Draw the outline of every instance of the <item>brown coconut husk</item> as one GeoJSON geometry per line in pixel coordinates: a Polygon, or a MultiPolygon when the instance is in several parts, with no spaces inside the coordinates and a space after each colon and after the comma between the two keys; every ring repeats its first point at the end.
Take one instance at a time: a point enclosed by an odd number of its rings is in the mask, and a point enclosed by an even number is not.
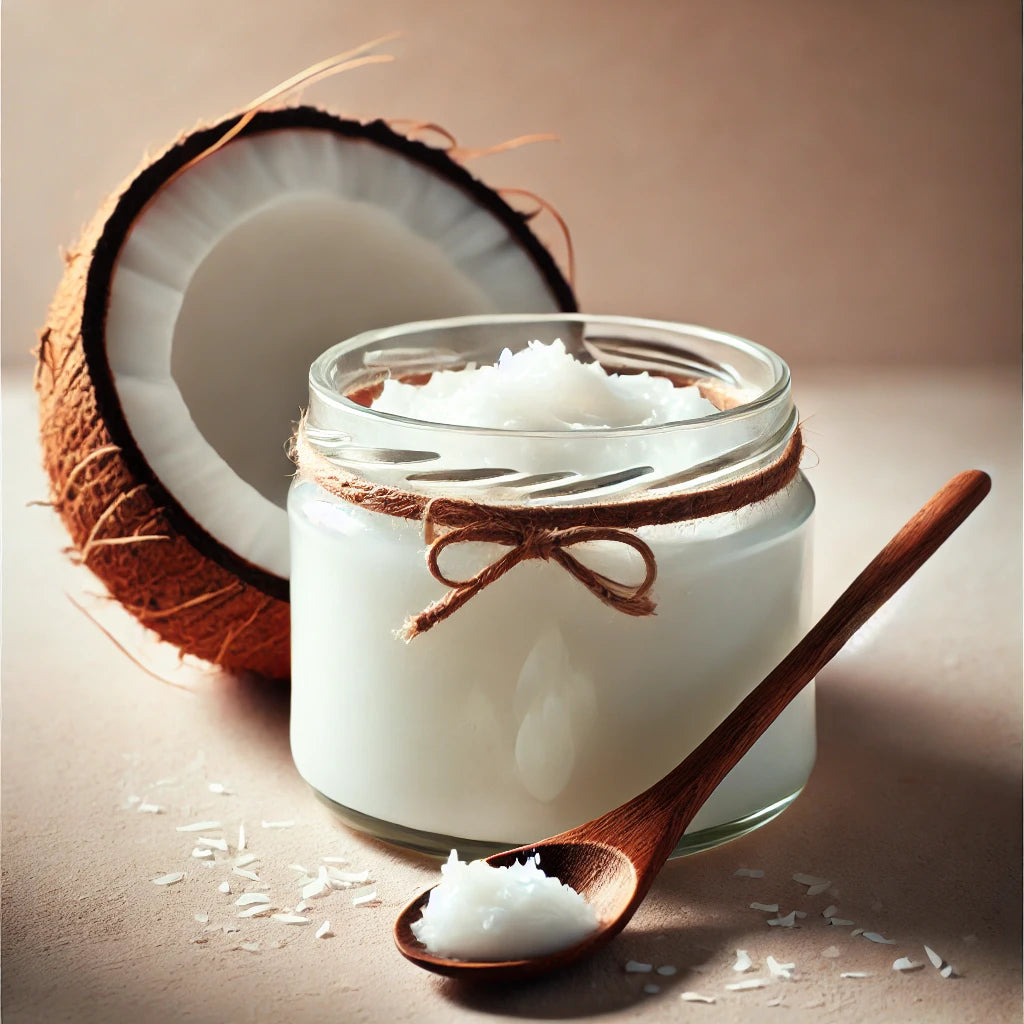
{"type": "MultiPolygon", "coordinates": [[[[232,670],[246,670],[277,679],[290,674],[288,582],[248,562],[207,533],[165,488],[137,448],[119,403],[107,361],[104,338],[110,284],[122,244],[147,203],[175,175],[239,125],[240,115],[182,137],[156,160],[147,160],[102,206],[74,249],[65,255],[66,270],[40,335],[35,383],[39,404],[43,460],[50,482],[50,499],[71,535],[74,555],[103,581],[111,595],[147,627],[180,650],[232,670]]],[[[526,225],[530,217],[516,211],[445,152],[400,135],[382,121],[367,123],[344,120],[312,107],[301,106],[246,115],[237,137],[282,129],[324,130],[388,147],[461,187],[498,218],[533,260],[562,310],[576,310],[574,294],[550,255],[526,225]]]]}

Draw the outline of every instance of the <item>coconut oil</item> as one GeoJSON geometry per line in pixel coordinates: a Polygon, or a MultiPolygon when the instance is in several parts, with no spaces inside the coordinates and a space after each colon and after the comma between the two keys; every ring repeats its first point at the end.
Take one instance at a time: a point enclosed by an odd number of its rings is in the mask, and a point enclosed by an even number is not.
{"type": "MultiPolygon", "coordinates": [[[[339,498],[300,473],[290,492],[292,645],[292,752],[300,774],[350,822],[380,837],[443,855],[454,846],[464,853],[525,844],[580,824],[622,803],[662,777],[707,735],[799,639],[809,624],[811,489],[802,475],[766,501],[708,518],[640,527],[636,532],[657,558],[656,614],[636,618],[600,602],[558,564],[537,559],[521,562],[424,635],[407,644],[395,635],[405,618],[441,597],[445,589],[426,568],[423,523],[374,512],[339,498]]],[[[501,504],[612,502],[661,488],[697,488],[743,475],[776,456],[796,427],[787,369],[778,357],[748,342],[696,328],[609,317],[473,317],[394,328],[353,339],[324,354],[311,371],[310,438],[324,454],[375,483],[501,504]],[[734,409],[698,410],[690,419],[642,425],[537,430],[479,427],[416,419],[351,402],[352,384],[384,365],[394,377],[439,360],[470,366],[494,361],[503,349],[559,338],[573,354],[636,373],[640,362],[676,377],[712,377],[742,398],[734,409]]],[[[793,799],[805,782],[814,760],[814,696],[809,686],[730,773],[691,824],[679,852],[704,848],[770,820],[793,799]]],[[[632,551],[614,543],[592,543],[578,556],[597,572],[620,581],[637,572],[632,551]]],[[[469,575],[501,554],[500,545],[463,544],[445,553],[448,576],[469,575]]]]}
{"type": "Polygon", "coordinates": [[[597,912],[576,890],[541,871],[539,854],[506,866],[495,867],[482,860],[463,863],[453,849],[447,862],[441,866],[442,881],[432,889],[420,919],[411,924],[412,933],[431,953],[448,958],[478,961],[518,960],[543,956],[574,945],[598,928],[597,912]]]}

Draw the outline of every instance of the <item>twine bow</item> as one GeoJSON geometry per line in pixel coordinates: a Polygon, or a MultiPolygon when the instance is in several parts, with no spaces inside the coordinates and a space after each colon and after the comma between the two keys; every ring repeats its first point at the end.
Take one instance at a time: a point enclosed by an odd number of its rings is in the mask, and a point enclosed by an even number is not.
{"type": "Polygon", "coordinates": [[[428,509],[425,519],[425,535],[428,542],[427,565],[434,578],[449,588],[446,594],[418,614],[407,619],[399,635],[409,642],[453,613],[483,589],[522,562],[531,559],[551,560],[560,565],[600,600],[616,610],[636,617],[653,614],[655,603],[648,595],[656,580],[657,570],[655,556],[647,543],[632,533],[616,528],[580,525],[561,529],[520,528],[490,523],[456,527],[436,537],[428,509]],[[631,585],[615,580],[585,565],[566,549],[572,545],[602,540],[623,544],[639,553],[645,565],[645,575],[639,584],[631,585]],[[448,546],[469,542],[490,542],[508,546],[510,550],[468,579],[462,580],[450,578],[439,565],[440,556],[448,546]]]}
{"type": "Polygon", "coordinates": [[[776,460],[744,477],[704,489],[585,505],[529,507],[493,505],[450,496],[432,497],[353,476],[318,452],[306,437],[303,421],[294,436],[291,454],[301,472],[327,492],[366,510],[424,523],[428,570],[449,592],[421,612],[408,618],[396,635],[409,641],[448,617],[478,593],[520,563],[530,559],[555,561],[609,607],[632,616],[652,615],[656,604],[649,595],[657,574],[655,555],[649,545],[632,531],[639,528],[700,519],[735,511],[765,500],[789,486],[798,473],[803,446],[800,428],[796,428],[776,460]],[[566,549],[578,544],[601,540],[624,544],[639,553],[645,564],[645,578],[637,585],[624,584],[587,567],[566,549]],[[467,580],[451,579],[440,567],[439,558],[448,546],[472,541],[498,543],[511,549],[467,580]]]}

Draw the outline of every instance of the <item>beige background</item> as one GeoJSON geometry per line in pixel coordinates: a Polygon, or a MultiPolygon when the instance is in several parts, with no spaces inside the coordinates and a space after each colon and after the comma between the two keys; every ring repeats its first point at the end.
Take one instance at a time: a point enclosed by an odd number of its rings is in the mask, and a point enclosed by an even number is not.
{"type": "Polygon", "coordinates": [[[172,4],[126,3],[119,0],[5,0],[3,7],[3,339],[5,360],[24,362],[61,271],[57,255],[147,148],[159,148],[199,119],[215,119],[316,60],[396,28],[405,33],[394,65],[363,69],[310,88],[307,100],[360,116],[408,116],[439,121],[469,145],[486,145],[527,132],[554,131],[565,141],[479,162],[476,170],[492,183],[531,187],[554,202],[572,225],[579,259],[579,297],[587,310],[687,319],[754,337],[780,352],[798,369],[811,360],[1019,360],[1020,291],[1020,12],[1014,0],[575,0],[344,3],[331,0],[180,0],[172,4]]]}
{"type": "Polygon", "coordinates": [[[4,1024],[230,1022],[477,1024],[561,1020],[932,1024],[1021,1020],[1020,4],[979,0],[712,0],[697,2],[281,2],[4,0],[3,7],[3,979],[4,1024]],[[814,597],[821,612],[905,518],[952,473],[976,464],[994,476],[991,498],[819,680],[819,759],[806,792],[782,818],[742,840],[668,867],[628,930],[580,971],[537,984],[481,994],[443,983],[404,963],[391,945],[390,924],[402,905],[435,877],[435,865],[367,842],[337,824],[298,778],[289,758],[287,692],[256,682],[175,666],[175,654],[139,637],[61,553],[68,537],[52,512],[27,504],[44,496],[27,354],[61,270],[56,253],[145,151],[246,101],[309,63],[393,28],[405,29],[400,61],[316,85],[307,99],[356,114],[435,118],[469,144],[485,145],[529,131],[558,131],[565,142],[496,157],[478,166],[490,182],[535,188],[557,204],[574,227],[583,308],[697,320],[765,341],[793,363],[817,497],[814,597]],[[195,914],[233,925],[236,908],[215,886],[231,872],[226,858],[204,870],[176,824],[222,817],[228,839],[242,820],[274,901],[294,905],[291,864],[338,854],[371,871],[381,903],[356,910],[342,893],[315,905],[313,924],[330,917],[338,936],[328,942],[272,921],[245,922],[243,933],[205,933],[195,914]],[[797,963],[798,980],[751,992],[728,992],[736,948],[797,963]],[[890,969],[897,955],[921,960],[928,942],[964,975],[947,982],[929,967],[903,977],[890,969]],[[144,663],[192,692],[159,684],[113,645],[66,597],[101,617],[144,663]],[[629,957],[678,966],[654,997],[621,968],[629,957]],[[747,905],[753,899],[809,911],[802,927],[782,935],[747,905]],[[897,940],[881,947],[826,925],[819,912],[830,901],[855,922],[897,940]],[[795,870],[829,877],[835,891],[811,901],[789,877],[795,870]],[[188,872],[180,886],[160,890],[149,880],[175,869],[188,872]],[[716,995],[714,1007],[680,1004],[687,988],[716,995]],[[137,814],[131,796],[163,805],[163,815],[137,814]],[[292,830],[262,831],[260,819],[295,819],[292,830]],[[764,880],[735,878],[739,866],[764,868],[764,880]],[[228,783],[234,796],[211,795],[211,781],[228,783]],[[262,943],[257,954],[234,948],[240,939],[262,943]]]}

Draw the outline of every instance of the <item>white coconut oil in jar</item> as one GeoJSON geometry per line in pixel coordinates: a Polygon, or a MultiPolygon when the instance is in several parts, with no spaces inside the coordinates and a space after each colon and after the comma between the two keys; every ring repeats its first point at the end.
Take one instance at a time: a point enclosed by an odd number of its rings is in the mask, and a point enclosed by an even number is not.
{"type": "MultiPolygon", "coordinates": [[[[766,498],[699,518],[654,517],[600,536],[562,533],[556,552],[530,529],[529,555],[507,558],[521,541],[492,529],[494,518],[575,522],[582,506],[603,522],[628,509],[723,489],[770,474],[794,451],[797,422],[787,366],[769,350],[730,335],[685,325],[576,314],[476,317],[411,324],[361,335],[331,348],[313,364],[299,471],[290,492],[292,648],[291,746],[298,772],[352,825],[383,839],[445,856],[454,846],[464,855],[528,843],[592,819],[642,791],[679,763],[780,660],[809,627],[812,490],[799,471],[766,498]],[[529,361],[520,359],[521,388],[476,396],[457,379],[536,344],[550,353],[558,343],[587,368],[548,366],[531,380],[529,361]],[[501,571],[440,616],[428,612],[476,574],[500,563],[501,571]],[[427,547],[461,527],[449,517],[468,506],[490,523],[449,536],[430,571],[427,547]],[[642,594],[649,572],[643,552],[657,565],[654,587],[642,594]],[[394,388],[395,380],[423,386],[423,397],[394,388]],[[410,621],[430,626],[408,641],[409,629],[410,621]]],[[[676,852],[696,851],[741,834],[775,817],[797,795],[810,773],[815,748],[813,687],[806,688],[730,773],[696,817],[676,852]]]]}

